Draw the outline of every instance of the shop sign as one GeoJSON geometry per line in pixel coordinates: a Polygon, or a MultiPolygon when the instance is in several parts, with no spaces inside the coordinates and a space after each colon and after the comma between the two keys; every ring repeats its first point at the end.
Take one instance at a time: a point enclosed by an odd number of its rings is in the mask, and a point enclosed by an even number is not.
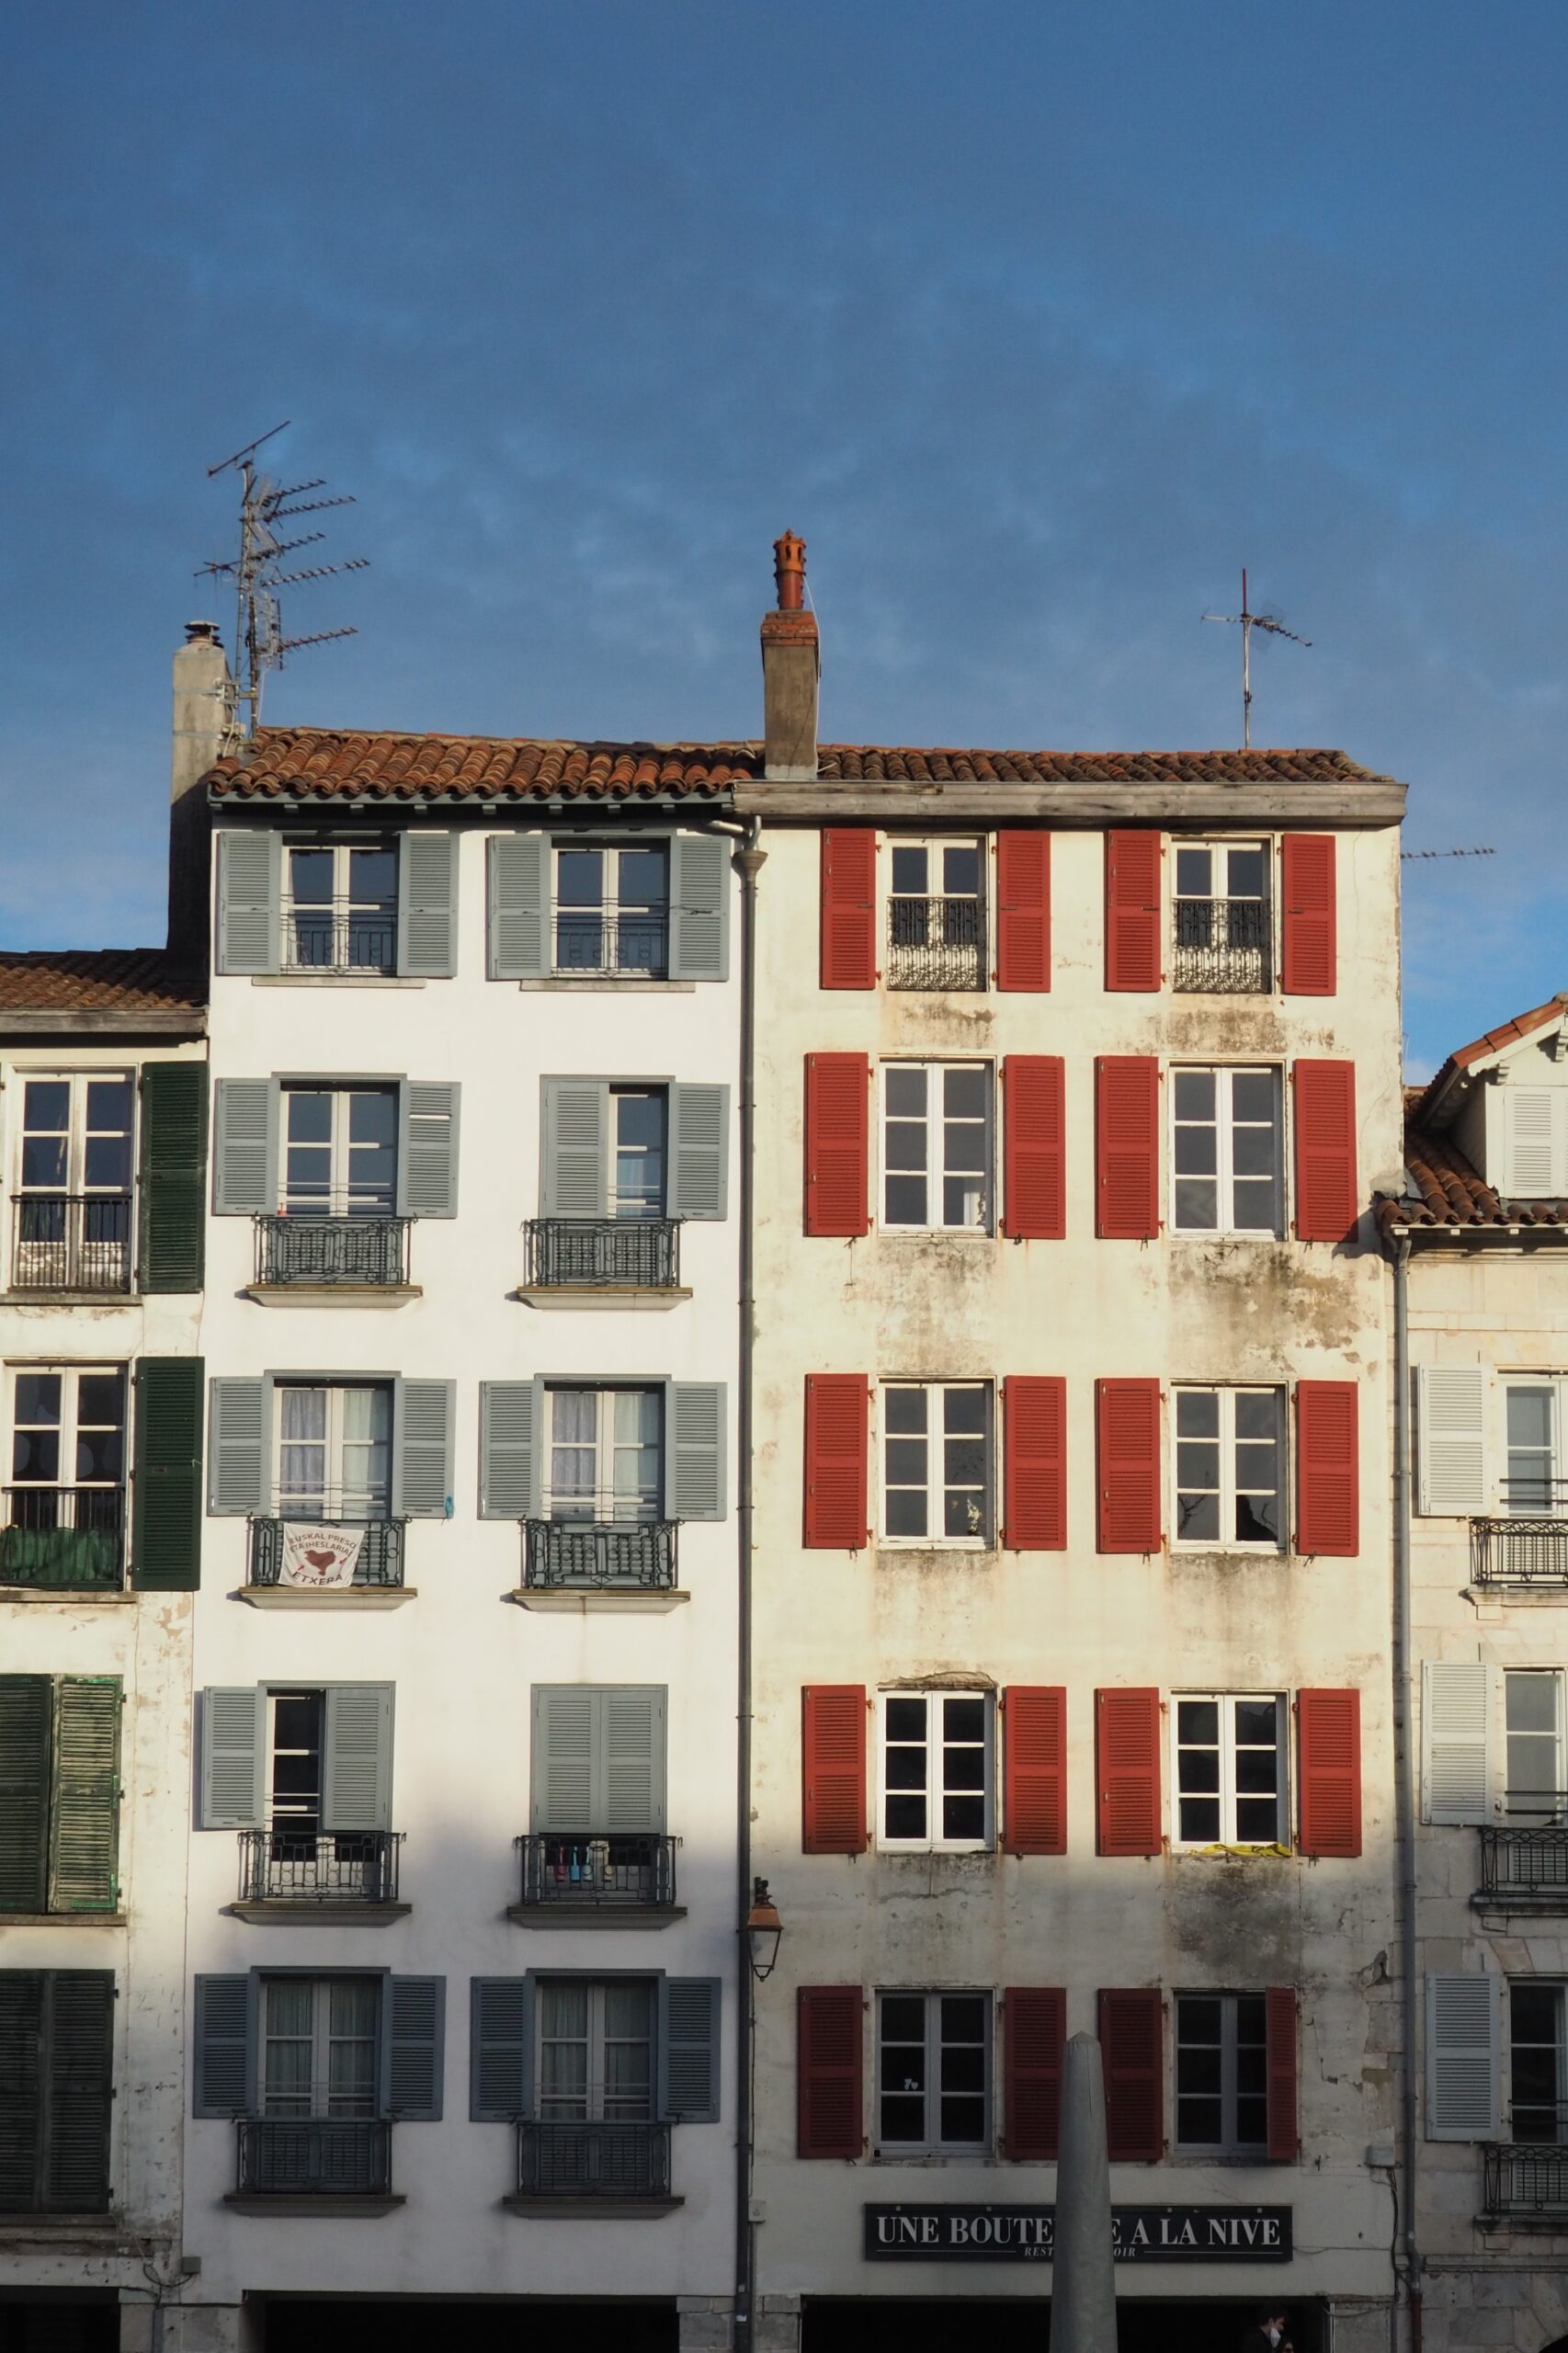
{"type": "MultiPolygon", "coordinates": [[[[868,2205],[864,2207],[864,2254],[868,2260],[988,2261],[1051,2261],[1055,2209],[1048,2205],[868,2205]]],[[[1112,2238],[1117,2262],[1233,2263],[1287,2262],[1292,2258],[1292,2210],[1290,2206],[1181,2205],[1112,2207],[1112,2238]]]]}

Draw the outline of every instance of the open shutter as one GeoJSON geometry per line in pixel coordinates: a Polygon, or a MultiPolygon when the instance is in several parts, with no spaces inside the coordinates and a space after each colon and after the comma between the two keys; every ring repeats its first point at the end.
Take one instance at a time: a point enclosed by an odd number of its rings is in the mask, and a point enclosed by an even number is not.
{"type": "Polygon", "coordinates": [[[868,1056],[858,1053],[809,1054],[805,1059],[805,1189],[804,1233],[813,1236],[859,1236],[869,1232],[869,1068],[868,1056]]]}
{"type": "Polygon", "coordinates": [[[454,1472],[455,1382],[446,1381],[400,1380],[396,1385],[395,1447],[393,1472],[393,1514],[414,1518],[443,1518],[451,1517],[454,1472]]]}
{"type": "Polygon", "coordinates": [[[505,2121],[530,2114],[532,2107],[533,1979],[516,1977],[476,1977],[471,1981],[471,2060],[470,2120],[505,2121]]]}
{"type": "Polygon", "coordinates": [[[662,1687],[611,1687],[597,1694],[601,1732],[600,1798],[597,1794],[586,1829],[613,1836],[662,1835],[665,1822],[666,1694],[662,1687]]]}
{"type": "Polygon", "coordinates": [[[1159,1233],[1159,1065],[1153,1056],[1108,1056],[1096,1058],[1096,1234],[1103,1238],[1156,1238],[1159,1233]]]}
{"type": "Polygon", "coordinates": [[[488,842],[487,885],[487,971],[491,979],[544,978],[551,971],[549,904],[549,838],[539,832],[494,835],[488,842]]]}
{"type": "Polygon", "coordinates": [[[480,1388],[481,1453],[480,1517],[519,1519],[539,1516],[541,1504],[538,1430],[542,1392],[540,1383],[528,1380],[483,1382],[480,1388]]]}
{"type": "Polygon", "coordinates": [[[1281,841],[1281,989],[1288,995],[1333,995],[1336,985],[1336,927],[1335,842],[1333,835],[1285,835],[1281,841]]]}
{"type": "Polygon", "coordinates": [[[1296,1552],[1303,1556],[1354,1557],[1359,1551],[1358,1511],[1358,1390],[1355,1381],[1303,1381],[1297,1384],[1297,1508],[1296,1552]]]}
{"type": "Polygon", "coordinates": [[[1155,831],[1112,831],[1106,835],[1106,893],[1105,984],[1108,991],[1146,993],[1159,990],[1162,977],[1160,936],[1163,837],[1155,831]]]}
{"type": "Polygon", "coordinates": [[[269,974],[278,972],[281,844],[278,835],[267,831],[222,830],[217,836],[218,861],[216,969],[222,974],[269,974]]]}
{"type": "Polygon", "coordinates": [[[1162,1540],[1160,1500],[1160,1387],[1154,1379],[1115,1379],[1096,1381],[1097,1516],[1096,1550],[1103,1554],[1150,1553],[1159,1549],[1162,1540]]]}
{"type": "Polygon", "coordinates": [[[400,1089],[400,1136],[398,1182],[398,1214],[431,1218],[452,1218],[457,1214],[460,1086],[452,1083],[405,1082],[400,1089]]]}
{"type": "Polygon", "coordinates": [[[61,1970],[50,1972],[46,1991],[48,2124],[44,2145],[43,2200],[56,2211],[96,2213],[107,2211],[109,2198],[109,2150],[113,2092],[114,1974],[108,1970],[61,1970]]]}
{"type": "Polygon", "coordinates": [[[699,982],[722,982],[728,978],[729,916],[731,844],[727,837],[710,835],[676,834],[670,845],[670,939],[668,967],[670,978],[699,982]]]}
{"type": "Polygon", "coordinates": [[[1163,2005],[1159,1989],[1101,1990],[1096,2003],[1105,2089],[1108,2154],[1112,2162],[1154,2162],[1164,2155],[1163,2005]]]}
{"type": "Polygon", "coordinates": [[[597,1219],[607,1215],[608,1177],[609,1091],[606,1082],[590,1078],[547,1077],[542,1083],[540,1215],[552,1218],[597,1219]]]}
{"type": "Polygon", "coordinates": [[[802,1851],[807,1854],[858,1854],[867,1850],[867,1694],[863,1686],[814,1686],[802,1688],[802,1851]]]}
{"type": "Polygon", "coordinates": [[[1485,1377],[1480,1366],[1449,1367],[1421,1366],[1416,1370],[1417,1437],[1417,1512],[1428,1516],[1461,1517],[1486,1512],[1485,1452],[1485,1377]]]}
{"type": "Polygon", "coordinates": [[[383,2006],[382,2086],[388,2116],[402,2121],[440,2120],[442,2114],[446,1978],[394,1974],[387,1980],[383,2006]]]}
{"type": "Polygon", "coordinates": [[[263,1820],[267,1692],[263,1687],[209,1687],[204,1690],[200,1733],[200,1817],[203,1829],[241,1829],[260,1827],[263,1820]]]}
{"type": "Polygon", "coordinates": [[[1422,1671],[1422,1813],[1431,1824],[1484,1825],[1493,1822],[1496,1774],[1494,1731],[1497,1720],[1497,1668],[1482,1661],[1425,1661],[1422,1671]]]}
{"type": "Polygon", "coordinates": [[[716,2121],[720,2118],[722,1982],[718,1977],[676,1978],[662,1976],[658,1979],[658,2116],[670,2123],[716,2121]]]}
{"type": "Polygon", "coordinates": [[[665,1517],[679,1521],[719,1521],[726,1516],[725,1449],[725,1384],[674,1382],[665,1383],[665,1517]]]}
{"type": "Polygon", "coordinates": [[[1058,2154],[1066,2019],[1066,1996],[1064,1989],[1008,1987],[1002,1995],[1004,2114],[1003,2153],[1010,2161],[1055,2162],[1058,2154]]]}
{"type": "Polygon", "coordinates": [[[877,980],[875,916],[876,839],[874,829],[867,827],[824,829],[821,837],[821,902],[820,985],[824,989],[872,989],[877,980]]]}
{"type": "Polygon", "coordinates": [[[1431,2140],[1495,2140],[1501,2131],[1501,2018],[1503,1980],[1491,1974],[1432,1973],[1426,1977],[1426,2137],[1431,2140]]]}
{"type": "Polygon", "coordinates": [[[51,1678],[43,1676],[0,1674],[0,1914],[40,1914],[45,1909],[48,1863],[52,1698],[51,1678]]]}
{"type": "Polygon", "coordinates": [[[198,2119],[231,2118],[244,2114],[254,2105],[256,1980],[247,1972],[196,1976],[193,2044],[193,2116],[198,2119]]]}
{"type": "Polygon", "coordinates": [[[868,1381],[860,1374],[808,1374],[805,1386],[804,1544],[807,1549],[860,1550],[866,1548],[869,1435],[868,1381]]]}
{"type": "Polygon", "coordinates": [[[208,1104],[208,1074],[203,1063],[165,1061],[143,1064],[141,1080],[139,1289],[144,1293],[199,1292],[203,1284],[208,1104]]]}
{"type": "Polygon", "coordinates": [[[1360,1209],[1358,1190],[1355,1066],[1351,1061],[1299,1058],[1293,1063],[1296,1208],[1295,1229],[1297,1239],[1339,1243],[1353,1238],[1360,1209]]]}
{"type": "Polygon", "coordinates": [[[400,836],[398,870],[397,970],[401,975],[446,978],[455,972],[459,859],[456,836],[450,833],[410,831],[400,836]]]}
{"type": "Polygon", "coordinates": [[[1051,837],[1048,832],[1001,830],[997,835],[997,934],[996,984],[999,991],[1044,992],[1051,987],[1051,837]]]}
{"type": "Polygon", "coordinates": [[[215,1116],[213,1210],[217,1215],[270,1213],[278,1209],[278,1088],[270,1079],[218,1079],[215,1087],[215,1116]]]}
{"type": "Polygon", "coordinates": [[[270,1397],[268,1381],[259,1379],[213,1379],[210,1392],[209,1479],[208,1509],[213,1516],[244,1516],[266,1513],[270,1500],[269,1440],[270,1397]]]}
{"type": "Polygon", "coordinates": [[[1066,1780],[1067,1774],[1066,1694],[1064,1687],[1007,1687],[1003,1700],[1005,1778],[1004,1850],[1018,1857],[1062,1855],[1067,1851],[1066,1780]]]}
{"type": "Polygon", "coordinates": [[[800,1986],[797,2021],[798,2157],[855,2159],[860,2155],[864,2143],[863,2040],[863,1997],[860,1986],[800,1986]]]}
{"type": "Polygon", "coordinates": [[[0,1969],[0,2083],[6,2093],[0,2100],[0,2211],[10,2214],[29,2210],[39,2195],[39,2158],[43,2113],[43,2029],[46,1975],[38,1970],[0,1969]]]}
{"type": "Polygon", "coordinates": [[[196,1589],[199,1584],[202,1514],[202,1410],[205,1381],[204,1362],[200,1358],[143,1358],[135,1367],[135,1435],[131,1559],[133,1586],[143,1591],[196,1589]]]}
{"type": "Polygon", "coordinates": [[[1066,1381],[1060,1376],[1008,1376],[1004,1382],[1004,1525],[1002,1540],[1005,1549],[1061,1551],[1066,1548],[1066,1381]]]}
{"type": "Polygon", "coordinates": [[[667,1213],[672,1217],[703,1221],[722,1220],[727,1214],[728,1153],[730,1089],[726,1085],[674,1085],[669,1091],[667,1213]]]}
{"type": "Polygon", "coordinates": [[[328,1686],[325,1692],[322,1826],[327,1832],[385,1831],[392,1829],[392,1764],[393,1691],[392,1685],[347,1684],[328,1686]]]}
{"type": "Polygon", "coordinates": [[[1300,1818],[1298,1849],[1302,1855],[1329,1859],[1353,1859],[1362,1852],[1359,1695],[1356,1688],[1301,1689],[1297,1703],[1300,1779],[1300,1818]]]}
{"type": "Polygon", "coordinates": [[[1161,1755],[1161,1711],[1159,1691],[1153,1688],[1112,1688],[1096,1692],[1096,1850],[1100,1856],[1158,1856],[1162,1847],[1161,1755]]]}
{"type": "Polygon", "coordinates": [[[119,1677],[64,1677],[59,1679],[54,1691],[53,1799],[49,1862],[49,1908],[52,1913],[114,1913],[119,1897],[117,1872],[120,1789],[119,1773],[121,1688],[119,1677]]]}
{"type": "Polygon", "coordinates": [[[1297,1996],[1292,1988],[1268,1988],[1266,1994],[1267,2133],[1269,2162],[1294,2164],[1300,2153],[1299,2126],[1297,1996]]]}
{"type": "Polygon", "coordinates": [[[1061,1239],[1065,1237],[1065,1085],[1063,1058],[1057,1055],[1011,1055],[1003,1058],[1002,1074],[1004,1136],[1004,1233],[1011,1240],[1061,1239]]]}
{"type": "Polygon", "coordinates": [[[555,1832],[581,1836],[595,1828],[596,1802],[602,1802],[601,1732],[603,1693],[591,1687],[557,1685],[534,1688],[531,1773],[531,1827],[535,1833],[555,1832]]]}

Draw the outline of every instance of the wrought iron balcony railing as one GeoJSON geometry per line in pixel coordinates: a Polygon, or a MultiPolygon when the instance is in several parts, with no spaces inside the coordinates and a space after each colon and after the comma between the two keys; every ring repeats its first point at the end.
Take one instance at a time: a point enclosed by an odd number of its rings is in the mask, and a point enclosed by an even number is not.
{"type": "Polygon", "coordinates": [[[676,1522],[662,1520],[594,1524],[530,1518],[524,1522],[525,1586],[529,1588],[611,1587],[672,1588],[676,1581],[676,1522]]]}
{"type": "Polygon", "coordinates": [[[124,1495],[119,1487],[52,1487],[20,1485],[4,1488],[5,1526],[0,1527],[0,1584],[44,1588],[112,1590],[121,1586],[124,1564],[124,1495]]]}
{"type": "Polygon", "coordinates": [[[259,1586],[292,1586],[311,1589],[344,1582],[355,1587],[401,1587],[404,1581],[404,1544],[406,1519],[388,1518],[366,1520],[343,1519],[329,1514],[309,1519],[275,1516],[253,1518],[250,1521],[250,1584],[259,1586]],[[358,1539],[358,1551],[348,1580],[333,1574],[333,1551],[326,1551],[321,1560],[312,1561],[310,1548],[300,1544],[290,1549],[287,1540],[290,1529],[330,1529],[335,1535],[358,1539]]]}
{"type": "Polygon", "coordinates": [[[553,1833],[527,1835],[518,1841],[522,1859],[520,1903],[527,1907],[558,1904],[652,1909],[671,1906],[676,1903],[676,1839],[663,1835],[559,1834],[553,1833]]]}
{"type": "Polygon", "coordinates": [[[1528,2124],[1530,2136],[1509,2144],[1488,2147],[1484,2153],[1484,2211],[1491,2216],[1514,2216],[1568,2212],[1568,2107],[1555,2110],[1532,2109],[1514,2118],[1516,2131],[1528,2124]],[[1552,2129],[1565,2136],[1560,2144],[1540,2136],[1552,2129]]]}
{"type": "Polygon", "coordinates": [[[1268,904],[1257,899],[1179,899],[1173,904],[1174,926],[1172,983],[1176,991],[1203,993],[1267,993],[1272,987],[1271,942],[1268,904]]]}
{"type": "Polygon", "coordinates": [[[671,1289],[679,1285],[679,1221],[665,1218],[631,1220],[550,1218],[532,1219],[525,1223],[525,1288],[609,1288],[671,1289]]]}
{"type": "Polygon", "coordinates": [[[986,940],[983,904],[977,897],[890,897],[886,984],[891,989],[928,992],[975,991],[984,989],[986,940]]]}
{"type": "Polygon", "coordinates": [[[1568,1586],[1568,1482],[1544,1478],[1502,1482],[1501,1494],[1504,1511],[1499,1515],[1471,1518],[1471,1584],[1476,1585],[1568,1586]]]}
{"type": "Polygon", "coordinates": [[[256,1284],[263,1286],[405,1286],[409,1281],[411,1218],[383,1215],[321,1217],[298,1211],[256,1217],[256,1284]]]}
{"type": "Polygon", "coordinates": [[[1525,1897],[1540,1904],[1555,1900],[1555,1907],[1568,1913],[1568,1826],[1488,1826],[1481,1828],[1481,1893],[1487,1897],[1525,1897]]]}
{"type": "Polygon", "coordinates": [[[517,2172],[518,2195],[528,2198],[667,2198],[670,2194],[670,2127],[652,2122],[523,2122],[518,2127],[517,2172]]]}
{"type": "Polygon", "coordinates": [[[382,2119],[287,2119],[271,2117],[239,2120],[237,2188],[243,2195],[390,2196],[392,2123],[382,2119]]]}
{"type": "Polygon", "coordinates": [[[667,908],[574,907],[557,904],[553,915],[554,966],[559,975],[663,977],[667,971],[669,922],[667,908]]]}
{"type": "Polygon", "coordinates": [[[278,1823],[267,1829],[239,1832],[240,1854],[239,1895],[242,1902],[310,1904],[352,1903],[372,1906],[398,1901],[399,1852],[404,1834],[379,1831],[323,1833],[278,1823]]]}
{"type": "Polygon", "coordinates": [[[395,910],[385,905],[358,904],[342,898],[304,903],[285,902],[280,927],[282,970],[327,973],[358,972],[391,974],[396,968],[397,924],[395,910]]]}
{"type": "Polygon", "coordinates": [[[11,1282],[14,1291],[45,1293],[76,1290],[123,1295],[131,1286],[131,1199],[130,1195],[13,1195],[11,1282]]]}

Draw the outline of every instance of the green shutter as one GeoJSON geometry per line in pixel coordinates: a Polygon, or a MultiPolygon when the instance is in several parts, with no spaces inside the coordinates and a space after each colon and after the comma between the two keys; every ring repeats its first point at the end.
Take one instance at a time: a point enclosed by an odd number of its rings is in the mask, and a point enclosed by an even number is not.
{"type": "Polygon", "coordinates": [[[402,835],[399,845],[397,968],[401,974],[428,977],[449,977],[455,971],[457,927],[458,856],[456,837],[449,833],[410,832],[402,835]]]}
{"type": "MultiPolygon", "coordinates": [[[[0,1913],[40,1914],[46,1902],[51,1693],[51,1678],[42,1676],[0,1675],[0,1913]]],[[[5,2109],[4,2075],[0,2073],[0,2117],[5,2109]]]]}
{"type": "Polygon", "coordinates": [[[144,1358],[136,1366],[135,1485],[132,1532],[132,1584],[137,1590],[187,1590],[199,1585],[201,1523],[203,1362],[199,1358],[144,1358]]]}
{"type": "Polygon", "coordinates": [[[471,1980],[471,2120],[506,2121],[531,2112],[533,2072],[533,1979],[522,1976],[478,1978],[471,1980]]]}
{"type": "Polygon", "coordinates": [[[43,2029],[45,1974],[37,1971],[0,1969],[0,2213],[32,2211],[40,2200],[40,2146],[44,2105],[43,2029]]]}
{"type": "Polygon", "coordinates": [[[481,1439],[480,1517],[519,1519],[539,1517],[540,1506],[540,1428],[543,1393],[541,1381],[526,1380],[482,1382],[480,1390],[481,1439]]]}
{"type": "Polygon", "coordinates": [[[325,1693],[322,1828],[333,1832],[389,1830],[392,1826],[391,1793],[393,1689],[392,1685],[347,1684],[327,1687],[325,1693]]]}
{"type": "Polygon", "coordinates": [[[62,1913],[112,1912],[117,1908],[121,1688],[119,1677],[60,1677],[54,1692],[54,1797],[49,1854],[49,1910],[62,1913]]]}
{"type": "Polygon", "coordinates": [[[667,2122],[718,2121],[720,2111],[722,1984],[718,1978],[659,1978],[658,2115],[667,2122]]]}
{"type": "Polygon", "coordinates": [[[205,1064],[194,1062],[146,1063],[142,1074],[139,1286],[142,1292],[195,1292],[203,1288],[207,1124],[207,1073],[205,1064]]]}
{"type": "Polygon", "coordinates": [[[488,844],[487,971],[491,979],[542,978],[551,971],[549,906],[549,838],[540,833],[493,835],[488,844]]]}
{"type": "Polygon", "coordinates": [[[669,976],[676,979],[720,982],[727,980],[731,850],[731,840],[721,835],[676,835],[671,843],[669,976]]]}
{"type": "Polygon", "coordinates": [[[44,2206],[58,2212],[90,2213],[105,2211],[109,2204],[109,2149],[112,2096],[114,1978],[109,1971],[52,1972],[48,1990],[47,2077],[48,2106],[44,2135],[44,2206]]]}

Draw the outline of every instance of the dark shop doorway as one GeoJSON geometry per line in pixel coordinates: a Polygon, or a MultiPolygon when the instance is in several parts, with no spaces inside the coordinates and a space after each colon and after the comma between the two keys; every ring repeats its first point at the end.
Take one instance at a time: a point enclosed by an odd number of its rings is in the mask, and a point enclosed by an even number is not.
{"type": "Polygon", "coordinates": [[[119,2316],[117,2294],[110,2291],[96,2295],[32,2296],[17,2300],[0,2292],[0,2353],[119,2353],[119,2316]]]}
{"type": "Polygon", "coordinates": [[[432,2353],[432,2347],[449,2347],[461,2353],[516,2353],[523,2344],[570,2348],[570,2353],[677,2353],[678,2332],[675,2304],[607,2299],[600,2302],[549,2302],[535,2299],[471,2300],[406,2297],[393,2300],[270,2298],[266,2301],[265,2353],[432,2353]]]}
{"type": "MultiPolygon", "coordinates": [[[[1042,2353],[1049,2345],[1049,2300],[977,2296],[972,2300],[895,2299],[807,2300],[803,2313],[802,2353],[869,2353],[869,2348],[897,2347],[897,2353],[950,2353],[955,2344],[983,2343],[986,2353],[1042,2353]]],[[[1236,2353],[1262,2309],[1256,2299],[1142,2298],[1118,2302],[1118,2353],[1236,2353]]],[[[1287,2295],[1281,2299],[1289,2317],[1288,2337],[1294,2353],[1323,2353],[1322,2307],[1287,2295]]]]}

